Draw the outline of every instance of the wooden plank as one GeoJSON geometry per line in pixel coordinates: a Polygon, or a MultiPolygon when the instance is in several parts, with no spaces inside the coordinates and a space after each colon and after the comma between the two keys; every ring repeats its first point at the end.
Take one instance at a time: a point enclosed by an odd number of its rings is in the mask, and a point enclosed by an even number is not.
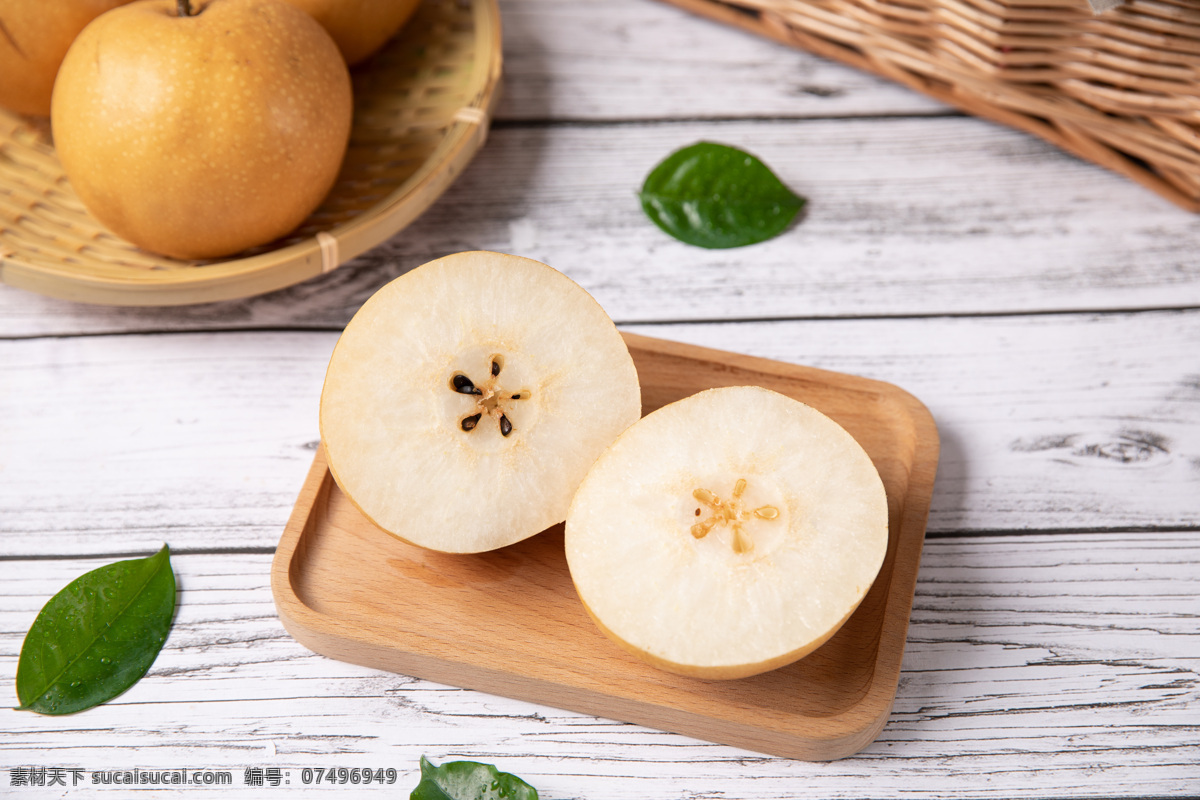
{"type": "Polygon", "coordinates": [[[318,441],[317,410],[324,371],[336,337],[330,334],[212,334],[196,336],[145,336],[4,342],[1,360],[6,379],[0,385],[1,526],[17,548],[7,551],[30,554],[122,551],[143,548],[149,542],[167,542],[174,548],[271,547],[279,536],[318,441]],[[266,396],[270,385],[281,394],[266,396]],[[66,536],[48,535],[52,527],[66,536]]]}
{"type": "Polygon", "coordinates": [[[373,251],[319,279],[246,301],[167,309],[110,309],[71,304],[0,286],[0,337],[130,331],[301,327],[340,328],[370,294],[392,277],[433,258],[464,249],[492,249],[537,258],[565,272],[588,289],[619,322],[1096,310],[1200,306],[1200,262],[1194,255],[1200,220],[1110,173],[1072,158],[1030,137],[969,118],[701,123],[508,128],[495,131],[480,154],[447,194],[411,227],[373,251]],[[804,220],[774,241],[734,250],[703,250],[674,241],[644,218],[635,195],[649,169],[671,151],[701,138],[728,142],[758,153],[793,187],[811,200],[804,220]]]}
{"type": "MultiPolygon", "coordinates": [[[[927,541],[897,702],[881,737],[858,756],[824,765],[762,757],[737,749],[349,665],[311,654],[286,635],[275,614],[268,583],[269,554],[175,555],[181,595],[178,616],[165,648],[146,678],[113,702],[77,715],[57,718],[7,712],[2,764],[78,767],[88,770],[135,768],[229,769],[240,787],[245,767],[292,769],[290,794],[301,792],[299,769],[308,767],[395,767],[402,775],[397,787],[356,787],[355,793],[392,796],[412,788],[419,756],[488,760],[529,779],[548,797],[682,798],[704,794],[754,798],[803,797],[1028,798],[1093,796],[1100,775],[1105,796],[1152,797],[1187,796],[1200,784],[1200,729],[1194,711],[1200,700],[1200,605],[1200,531],[1144,534],[1065,534],[937,538],[927,541]]],[[[76,576],[106,560],[0,561],[0,682],[11,687],[21,639],[45,599],[76,576]]],[[[104,787],[79,786],[79,796],[101,795],[104,787]]],[[[219,792],[196,787],[188,796],[217,797],[219,792]]]]}
{"type": "MultiPolygon", "coordinates": [[[[1200,346],[1200,311],[1132,314],[632,326],[634,332],[856,374],[896,384],[928,405],[938,425],[943,447],[929,524],[931,534],[966,531],[1195,527],[1200,524],[1200,379],[1194,354],[1200,346]]],[[[106,553],[158,547],[164,540],[183,550],[275,546],[305,477],[317,439],[317,406],[324,370],[337,335],[330,333],[245,332],[0,341],[0,555],[106,553]]]]}
{"type": "Polygon", "coordinates": [[[947,106],[896,84],[861,71],[684,13],[676,8],[642,0],[564,3],[559,0],[506,0],[502,5],[505,81],[498,120],[619,120],[685,118],[861,116],[952,113],[947,106]]]}

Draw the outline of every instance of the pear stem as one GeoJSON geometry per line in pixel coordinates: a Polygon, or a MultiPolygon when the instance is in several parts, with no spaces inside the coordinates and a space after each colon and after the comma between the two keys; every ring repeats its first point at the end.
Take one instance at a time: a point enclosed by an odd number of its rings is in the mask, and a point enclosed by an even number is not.
{"type": "Polygon", "coordinates": [[[190,5],[190,0],[177,0],[177,12],[179,17],[188,17],[193,15],[190,5]]]}

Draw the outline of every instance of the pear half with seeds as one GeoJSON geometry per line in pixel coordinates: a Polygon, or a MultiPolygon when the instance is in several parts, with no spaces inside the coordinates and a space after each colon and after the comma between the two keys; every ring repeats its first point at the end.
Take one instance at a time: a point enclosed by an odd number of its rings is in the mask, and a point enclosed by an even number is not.
{"type": "Polygon", "coordinates": [[[532,536],[564,519],[573,493],[597,456],[641,414],[639,382],[630,353],[611,319],[585,290],[557,270],[530,259],[488,252],[465,252],[429,262],[392,281],[368,299],[346,327],[332,354],[320,400],[320,430],[331,473],[344,494],[378,527],[407,542],[443,552],[469,553],[493,550],[532,536]]]}
{"type": "Polygon", "coordinates": [[[583,604],[603,632],[627,650],[662,669],[699,678],[741,678],[784,666],[810,653],[837,631],[863,599],[883,563],[888,541],[888,507],[883,483],[869,456],[844,428],[808,405],[767,389],[747,386],[711,389],[667,405],[632,425],[599,457],[576,493],[566,521],[565,548],[571,575],[583,604]]]}

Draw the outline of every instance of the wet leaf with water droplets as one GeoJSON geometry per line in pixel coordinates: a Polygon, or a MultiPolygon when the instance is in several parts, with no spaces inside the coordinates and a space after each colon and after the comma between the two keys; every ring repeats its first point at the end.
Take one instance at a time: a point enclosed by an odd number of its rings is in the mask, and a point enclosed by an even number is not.
{"type": "Polygon", "coordinates": [[[76,579],[48,601],[35,620],[22,645],[15,682],[21,709],[46,714],[67,714],[84,710],[116,697],[138,681],[151,666],[166,639],[175,609],[176,587],[167,546],[149,558],[121,561],[101,567],[76,579]]]}
{"type": "Polygon", "coordinates": [[[500,772],[492,765],[469,761],[446,762],[436,767],[423,756],[421,762],[421,781],[410,795],[410,800],[537,800],[538,794],[533,787],[512,774],[500,772]]]}

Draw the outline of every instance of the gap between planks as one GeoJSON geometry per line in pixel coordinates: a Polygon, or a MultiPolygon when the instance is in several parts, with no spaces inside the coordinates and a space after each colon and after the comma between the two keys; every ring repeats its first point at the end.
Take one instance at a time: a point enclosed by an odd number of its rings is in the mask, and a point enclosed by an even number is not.
{"type": "MultiPolygon", "coordinates": [[[[803,315],[721,318],[652,319],[614,318],[614,324],[621,328],[634,326],[657,327],[692,325],[698,326],[719,325],[752,325],[773,323],[845,322],[952,320],[1064,317],[1086,317],[1090,318],[1200,312],[1200,305],[1183,304],[1175,306],[1154,306],[1148,307],[1014,310],[1010,311],[989,310],[964,312],[803,315]]],[[[344,326],[328,324],[299,325],[265,324],[261,326],[222,326],[197,322],[191,327],[87,331],[18,335],[0,333],[0,341],[20,342],[53,339],[72,339],[135,336],[162,336],[205,333],[240,334],[340,334],[344,326]]]]}

